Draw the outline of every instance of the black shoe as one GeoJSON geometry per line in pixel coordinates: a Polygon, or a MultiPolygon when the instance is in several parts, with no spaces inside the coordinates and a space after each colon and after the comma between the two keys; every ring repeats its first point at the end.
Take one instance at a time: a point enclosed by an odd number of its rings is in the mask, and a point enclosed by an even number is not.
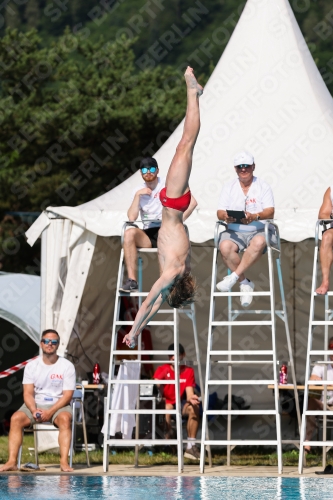
{"type": "Polygon", "coordinates": [[[188,449],[185,450],[184,457],[192,460],[200,460],[200,452],[198,448],[194,445],[193,444],[192,448],[188,449]]]}
{"type": "Polygon", "coordinates": [[[119,288],[119,290],[128,293],[138,291],[138,284],[136,280],[128,279],[127,280],[123,286],[119,288]]]}

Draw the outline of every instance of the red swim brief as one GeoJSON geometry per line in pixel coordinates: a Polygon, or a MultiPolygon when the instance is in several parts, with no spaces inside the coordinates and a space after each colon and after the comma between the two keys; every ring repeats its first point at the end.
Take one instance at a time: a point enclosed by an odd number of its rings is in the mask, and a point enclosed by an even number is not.
{"type": "Polygon", "coordinates": [[[163,206],[166,207],[178,210],[182,212],[186,211],[190,204],[191,196],[191,191],[189,190],[188,192],[181,196],[177,198],[170,198],[166,196],[166,188],[164,187],[160,192],[160,200],[163,206]]]}

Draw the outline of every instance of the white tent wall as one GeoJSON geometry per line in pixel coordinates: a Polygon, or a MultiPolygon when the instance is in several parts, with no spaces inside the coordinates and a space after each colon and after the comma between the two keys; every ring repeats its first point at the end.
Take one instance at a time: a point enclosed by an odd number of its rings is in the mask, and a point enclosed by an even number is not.
{"type": "Polygon", "coordinates": [[[43,328],[54,328],[61,332],[60,346],[58,352],[62,357],[67,349],[68,342],[73,329],[94,252],[97,235],[78,226],[67,219],[51,219],[44,232],[42,240],[42,253],[45,257],[47,265],[42,264],[42,284],[44,296],[42,302],[41,323],[43,328]]]}
{"type": "Polygon", "coordinates": [[[109,238],[97,237],[96,244],[75,323],[73,332],[68,347],[68,352],[79,358],[79,363],[76,368],[78,373],[85,379],[88,372],[92,372],[94,363],[98,361],[103,371],[108,372],[115,295],[115,287],[117,278],[121,245],[120,238],[114,237],[109,238]]]}

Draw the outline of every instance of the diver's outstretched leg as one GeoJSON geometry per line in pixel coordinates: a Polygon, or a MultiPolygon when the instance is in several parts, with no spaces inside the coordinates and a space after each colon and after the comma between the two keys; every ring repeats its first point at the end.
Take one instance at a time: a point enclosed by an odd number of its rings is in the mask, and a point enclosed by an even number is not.
{"type": "Polygon", "coordinates": [[[194,75],[192,68],[188,67],[185,73],[185,77],[187,88],[187,107],[183,133],[180,141],[177,147],[175,155],[169,168],[166,180],[166,195],[171,198],[176,198],[181,196],[188,191],[188,184],[191,171],[193,151],[200,128],[199,96],[203,93],[203,89],[198,83],[194,75]]]}

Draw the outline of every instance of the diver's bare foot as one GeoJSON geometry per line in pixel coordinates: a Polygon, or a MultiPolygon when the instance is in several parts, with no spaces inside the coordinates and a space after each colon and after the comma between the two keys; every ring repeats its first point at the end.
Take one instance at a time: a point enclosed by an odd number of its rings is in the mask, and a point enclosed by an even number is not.
{"type": "Polygon", "coordinates": [[[130,334],[126,334],[123,339],[123,343],[125,343],[129,348],[133,349],[136,347],[137,343],[137,336],[130,336],[130,334]]]}
{"type": "Polygon", "coordinates": [[[325,282],[323,281],[321,285],[316,289],[316,293],[320,295],[324,295],[328,292],[329,288],[329,282],[325,282]]]}
{"type": "Polygon", "coordinates": [[[9,471],[17,471],[18,469],[16,463],[11,462],[7,462],[1,467],[0,468],[0,472],[9,471]]]}
{"type": "Polygon", "coordinates": [[[193,72],[193,68],[192,68],[188,66],[184,74],[188,90],[193,89],[195,89],[198,96],[200,96],[203,92],[203,88],[197,81],[195,77],[193,72]]]}
{"type": "Polygon", "coordinates": [[[61,464],[60,462],[60,468],[62,472],[72,472],[74,469],[69,466],[68,463],[61,464]]]}

